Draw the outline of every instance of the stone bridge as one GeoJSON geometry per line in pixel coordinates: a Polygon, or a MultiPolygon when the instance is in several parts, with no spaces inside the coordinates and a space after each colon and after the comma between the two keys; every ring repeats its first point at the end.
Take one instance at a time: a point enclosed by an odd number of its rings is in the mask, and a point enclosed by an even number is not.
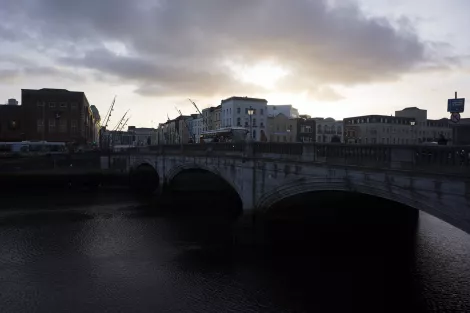
{"type": "Polygon", "coordinates": [[[233,144],[220,143],[200,145],[177,145],[157,146],[133,150],[122,154],[113,155],[110,164],[121,163],[131,175],[136,175],[144,168],[152,168],[158,179],[158,185],[153,186],[158,190],[172,181],[175,176],[189,169],[200,169],[216,174],[228,182],[239,195],[243,205],[243,213],[248,216],[256,212],[266,210],[279,201],[295,195],[316,191],[347,191],[365,194],[391,200],[433,215],[465,231],[470,234],[470,161],[468,147],[444,146],[408,146],[317,144],[263,143],[233,144]]]}

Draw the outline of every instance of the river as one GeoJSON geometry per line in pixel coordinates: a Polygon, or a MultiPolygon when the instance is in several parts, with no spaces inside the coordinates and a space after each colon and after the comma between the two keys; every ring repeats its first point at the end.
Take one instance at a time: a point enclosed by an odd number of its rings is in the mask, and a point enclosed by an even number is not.
{"type": "MultiPolygon", "coordinates": [[[[330,249],[325,249],[307,241],[290,249],[266,247],[233,246],[228,222],[223,219],[192,213],[180,214],[144,205],[123,191],[78,193],[66,196],[61,193],[39,193],[28,198],[17,194],[3,195],[0,216],[0,312],[269,312],[470,312],[470,235],[432,217],[422,213],[416,231],[408,238],[406,244],[394,245],[370,234],[371,241],[359,249],[348,249],[332,241],[330,249]]],[[[328,247],[329,238],[325,235],[321,240],[328,247]]]]}

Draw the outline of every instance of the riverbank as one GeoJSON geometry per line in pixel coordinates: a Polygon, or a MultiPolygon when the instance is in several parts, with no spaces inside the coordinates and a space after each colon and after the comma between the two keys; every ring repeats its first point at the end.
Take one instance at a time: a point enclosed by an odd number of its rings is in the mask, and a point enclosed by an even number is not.
{"type": "Polygon", "coordinates": [[[78,169],[76,170],[33,171],[6,173],[0,173],[0,184],[3,190],[14,191],[51,188],[72,188],[76,189],[85,188],[95,188],[99,186],[114,187],[129,187],[129,177],[127,173],[111,171],[93,170],[82,170],[78,169]]]}

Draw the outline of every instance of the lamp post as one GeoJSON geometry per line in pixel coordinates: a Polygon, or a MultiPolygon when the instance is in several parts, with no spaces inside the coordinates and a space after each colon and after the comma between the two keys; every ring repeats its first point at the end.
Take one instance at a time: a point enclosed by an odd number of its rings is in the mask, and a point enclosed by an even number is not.
{"type": "Polygon", "coordinates": [[[248,112],[250,123],[250,134],[249,139],[250,137],[251,141],[255,139],[253,138],[252,125],[252,116],[254,113],[254,109],[250,106],[249,110],[248,108],[248,112]]]}
{"type": "Polygon", "coordinates": [[[411,129],[411,134],[412,144],[415,144],[414,140],[415,141],[414,137],[415,139],[414,132],[414,126],[416,125],[416,121],[410,121],[411,129]]]}

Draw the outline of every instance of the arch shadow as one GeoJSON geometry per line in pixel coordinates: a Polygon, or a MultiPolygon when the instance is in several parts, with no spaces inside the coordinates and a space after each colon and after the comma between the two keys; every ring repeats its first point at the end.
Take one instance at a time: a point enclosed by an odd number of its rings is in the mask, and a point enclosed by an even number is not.
{"type": "Polygon", "coordinates": [[[186,165],[180,165],[170,170],[166,178],[166,192],[172,200],[171,201],[179,210],[197,212],[207,212],[214,213],[215,215],[228,213],[231,218],[237,218],[243,213],[243,201],[236,187],[231,181],[227,179],[216,169],[204,166],[186,165]]]}
{"type": "Polygon", "coordinates": [[[342,179],[313,178],[313,179],[299,179],[291,181],[284,185],[274,189],[264,195],[257,201],[256,208],[259,213],[266,213],[277,203],[288,198],[303,194],[328,191],[333,191],[355,193],[366,195],[386,200],[424,212],[444,221],[464,231],[469,231],[462,227],[459,222],[444,212],[435,207],[433,203],[429,201],[427,197],[420,195],[411,196],[407,189],[402,192],[398,192],[394,189],[390,189],[385,186],[359,183],[342,179]]]}
{"type": "Polygon", "coordinates": [[[138,194],[151,194],[155,192],[159,188],[160,184],[160,179],[159,175],[157,171],[151,164],[147,163],[141,163],[132,169],[129,176],[131,188],[138,194]]]}

